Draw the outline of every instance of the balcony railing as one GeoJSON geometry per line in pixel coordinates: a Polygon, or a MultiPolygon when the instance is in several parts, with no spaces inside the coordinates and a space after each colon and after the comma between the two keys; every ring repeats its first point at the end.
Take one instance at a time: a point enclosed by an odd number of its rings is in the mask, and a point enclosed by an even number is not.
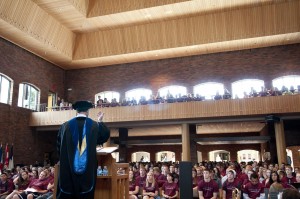
{"type": "MultiPolygon", "coordinates": [[[[252,116],[275,114],[285,115],[290,114],[300,114],[300,95],[286,95],[282,96],[264,97],[259,97],[243,99],[234,99],[211,101],[197,101],[177,103],[152,104],[148,105],[112,107],[91,108],[89,117],[96,120],[98,111],[101,111],[105,113],[104,121],[107,123],[130,122],[177,120],[204,118],[227,117],[252,116]]],[[[66,121],[67,121],[76,115],[76,110],[65,110],[62,111],[32,112],[29,126],[43,126],[60,125],[66,121]]]]}

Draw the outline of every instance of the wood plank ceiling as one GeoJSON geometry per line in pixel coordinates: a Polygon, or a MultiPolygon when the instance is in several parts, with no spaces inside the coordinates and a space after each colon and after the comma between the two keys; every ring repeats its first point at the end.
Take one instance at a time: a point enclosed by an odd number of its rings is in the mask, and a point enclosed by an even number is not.
{"type": "Polygon", "coordinates": [[[0,0],[0,36],[41,57],[65,69],[74,69],[109,65],[186,56],[280,45],[298,43],[300,42],[300,0],[155,0],[32,0],[0,0]]]}

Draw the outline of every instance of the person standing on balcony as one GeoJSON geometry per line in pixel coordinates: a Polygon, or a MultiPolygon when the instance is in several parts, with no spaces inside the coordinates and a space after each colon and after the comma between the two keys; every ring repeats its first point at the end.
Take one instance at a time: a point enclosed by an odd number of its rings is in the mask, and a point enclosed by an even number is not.
{"type": "Polygon", "coordinates": [[[110,133],[109,129],[103,124],[103,112],[98,112],[98,122],[93,121],[92,119],[88,118],[89,109],[93,107],[93,103],[86,101],[79,101],[73,104],[73,109],[77,110],[77,116],[63,124],[60,129],[58,134],[57,145],[60,166],[59,171],[56,199],[93,199],[96,181],[96,176],[98,164],[96,154],[96,146],[101,145],[108,140],[110,133]]]}

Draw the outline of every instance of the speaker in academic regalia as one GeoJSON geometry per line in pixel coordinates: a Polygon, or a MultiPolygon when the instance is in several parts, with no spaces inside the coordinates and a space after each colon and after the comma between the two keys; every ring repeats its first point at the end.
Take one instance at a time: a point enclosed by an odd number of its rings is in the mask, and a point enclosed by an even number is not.
{"type": "Polygon", "coordinates": [[[193,198],[193,194],[192,179],[192,164],[191,162],[183,161],[179,163],[180,175],[179,185],[180,187],[180,198],[188,199],[193,198]]]}

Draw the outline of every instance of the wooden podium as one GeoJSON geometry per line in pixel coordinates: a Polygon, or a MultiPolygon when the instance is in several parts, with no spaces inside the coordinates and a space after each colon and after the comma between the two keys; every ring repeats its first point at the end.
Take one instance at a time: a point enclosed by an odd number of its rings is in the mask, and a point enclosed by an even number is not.
{"type": "Polygon", "coordinates": [[[112,157],[111,153],[105,153],[99,152],[97,153],[98,165],[102,167],[107,166],[108,170],[108,176],[97,176],[96,188],[95,189],[94,199],[128,199],[129,197],[129,189],[128,170],[129,164],[127,163],[116,163],[115,159],[112,157]],[[118,169],[122,169],[122,173],[118,173],[118,169]]]}
{"type": "MultiPolygon", "coordinates": [[[[129,169],[128,171],[129,164],[127,163],[116,163],[115,159],[112,157],[111,153],[107,152],[97,152],[98,165],[102,167],[107,166],[108,170],[108,175],[106,176],[97,176],[96,186],[95,188],[94,199],[128,199],[129,197],[129,184],[128,175],[129,169]],[[123,172],[122,173],[118,173],[118,168],[121,168],[123,172]]],[[[55,177],[54,182],[55,188],[53,198],[56,199],[56,190],[58,179],[59,164],[58,166],[56,163],[55,168],[55,177]]]]}

